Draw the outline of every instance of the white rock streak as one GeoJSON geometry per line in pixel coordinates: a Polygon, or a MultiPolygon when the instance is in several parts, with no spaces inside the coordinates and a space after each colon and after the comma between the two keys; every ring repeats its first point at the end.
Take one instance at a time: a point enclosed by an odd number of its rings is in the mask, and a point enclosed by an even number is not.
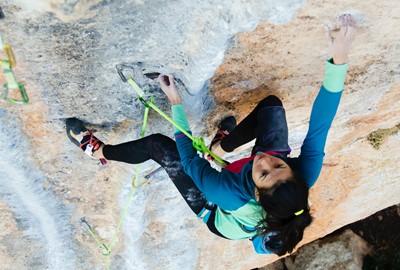
{"type": "MultiPolygon", "coordinates": [[[[225,53],[230,44],[230,40],[235,34],[253,30],[261,20],[266,20],[272,23],[277,24],[285,23],[291,20],[297,9],[306,2],[302,0],[288,1],[246,1],[237,0],[220,2],[211,9],[193,9],[193,17],[191,22],[193,27],[188,27],[188,29],[195,29],[198,31],[189,31],[185,37],[187,46],[186,51],[190,56],[190,68],[186,74],[184,74],[186,78],[185,83],[191,93],[196,94],[204,87],[204,83],[212,77],[216,69],[222,64],[225,53]]],[[[191,8],[187,7],[188,11],[191,8]]]]}
{"type": "MultiPolygon", "coordinates": [[[[45,266],[49,269],[72,269],[75,259],[71,248],[70,237],[71,232],[68,214],[65,208],[51,193],[51,191],[43,189],[44,176],[36,170],[27,157],[28,153],[21,152],[19,149],[28,149],[25,141],[18,133],[22,129],[13,124],[5,125],[3,116],[0,130],[0,154],[2,158],[0,160],[0,174],[3,178],[0,182],[0,194],[3,201],[12,209],[13,215],[16,219],[18,224],[18,228],[29,238],[34,241],[34,245],[38,247],[38,250],[44,249],[46,253],[44,258],[45,266]]],[[[5,114],[0,111],[0,115],[5,116],[5,114]]],[[[40,253],[35,256],[41,255],[40,253]]]]}

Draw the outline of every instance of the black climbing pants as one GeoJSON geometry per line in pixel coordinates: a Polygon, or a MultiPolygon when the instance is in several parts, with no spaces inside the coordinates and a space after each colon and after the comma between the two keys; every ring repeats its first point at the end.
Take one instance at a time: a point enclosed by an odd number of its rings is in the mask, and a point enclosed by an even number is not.
{"type": "MultiPolygon", "coordinates": [[[[106,159],[124,162],[132,164],[139,164],[151,159],[155,161],[165,169],[168,175],[186,202],[195,214],[198,215],[206,204],[207,202],[202,193],[197,187],[191,178],[185,173],[180,161],[178,150],[174,140],[162,134],[153,134],[137,140],[115,145],[105,145],[103,149],[103,154],[106,159]]],[[[207,225],[211,232],[221,237],[223,237],[215,227],[214,223],[215,217],[215,211],[213,211],[207,223],[207,225]]]]}
{"type": "Polygon", "coordinates": [[[231,152],[238,147],[256,139],[255,144],[252,150],[252,156],[259,151],[269,151],[290,152],[290,148],[288,144],[288,130],[285,112],[281,101],[277,96],[270,95],[259,102],[258,104],[248,116],[241,121],[229,135],[222,139],[220,144],[222,149],[226,152],[231,152]]]}
{"type": "MultiPolygon", "coordinates": [[[[161,134],[153,134],[137,140],[115,145],[106,145],[103,149],[103,154],[106,159],[124,162],[132,164],[139,164],[151,159],[163,167],[174,184],[186,202],[195,214],[199,214],[207,202],[202,193],[197,187],[191,178],[185,173],[181,164],[179,155],[175,141],[168,137],[161,134]]],[[[281,101],[276,96],[269,96],[260,102],[252,112],[227,136],[221,142],[221,146],[228,152],[256,138],[256,146],[263,142],[263,138],[257,135],[266,132],[265,125],[260,123],[260,120],[264,122],[263,113],[260,113],[264,108],[276,106],[282,107],[281,101]]],[[[207,223],[208,228],[216,235],[223,237],[214,226],[215,211],[213,211],[207,223]]],[[[286,120],[284,118],[284,124],[287,130],[286,120]]]]}

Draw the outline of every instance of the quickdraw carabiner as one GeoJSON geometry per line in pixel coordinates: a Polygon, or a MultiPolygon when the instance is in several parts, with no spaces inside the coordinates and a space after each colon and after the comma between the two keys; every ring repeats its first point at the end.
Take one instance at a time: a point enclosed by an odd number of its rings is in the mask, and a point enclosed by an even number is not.
{"type": "Polygon", "coordinates": [[[111,250],[105,244],[100,241],[93,231],[90,225],[83,216],[81,219],[81,225],[82,229],[86,230],[98,244],[102,250],[102,255],[107,256],[109,256],[111,252],[111,250]]]}
{"type": "Polygon", "coordinates": [[[116,68],[118,73],[120,77],[123,82],[128,82],[136,92],[138,95],[140,101],[147,106],[145,101],[144,101],[142,97],[143,97],[145,93],[144,92],[137,84],[133,79],[134,78],[130,77],[127,79],[124,74],[123,71],[128,69],[132,70],[133,75],[134,73],[134,67],[129,65],[123,64],[118,64],[120,65],[116,65],[116,68]]]}
{"type": "Polygon", "coordinates": [[[3,98],[4,100],[13,104],[19,104],[17,105],[26,104],[29,102],[29,99],[24,86],[22,83],[18,82],[18,88],[15,88],[19,90],[22,99],[20,100],[18,100],[8,97],[9,91],[8,83],[6,84],[4,84],[4,91],[3,98]]]}
{"type": "Polygon", "coordinates": [[[17,81],[14,74],[12,69],[16,64],[15,57],[11,47],[8,43],[3,43],[3,39],[0,33],[0,44],[1,48],[5,53],[7,55],[7,59],[0,59],[3,75],[7,82],[4,86],[4,91],[2,97],[5,100],[13,104],[26,104],[30,102],[23,83],[17,81]],[[12,89],[17,89],[21,96],[21,100],[19,100],[8,97],[9,93],[12,89]]]}
{"type": "Polygon", "coordinates": [[[123,72],[125,70],[131,70],[133,74],[132,74],[133,76],[135,68],[132,66],[125,64],[118,64],[117,66],[116,64],[116,68],[118,73],[120,77],[123,82],[127,82],[127,78],[125,76],[123,72]]]}

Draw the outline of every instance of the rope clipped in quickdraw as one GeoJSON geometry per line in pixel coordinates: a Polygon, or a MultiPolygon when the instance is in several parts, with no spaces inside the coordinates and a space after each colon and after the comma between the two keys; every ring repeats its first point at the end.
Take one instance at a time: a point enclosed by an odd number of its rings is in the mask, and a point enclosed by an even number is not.
{"type": "Polygon", "coordinates": [[[103,253],[101,253],[105,256],[109,256],[111,252],[109,248],[103,243],[102,243],[93,231],[91,227],[84,217],[82,218],[81,219],[81,225],[82,229],[86,230],[92,237],[97,243],[99,246],[103,251],[103,253]]]}
{"type": "Polygon", "coordinates": [[[3,99],[13,104],[27,104],[29,101],[29,99],[24,86],[22,83],[17,81],[15,77],[12,68],[16,65],[16,61],[11,47],[8,43],[4,43],[0,32],[0,43],[1,49],[7,57],[7,59],[0,59],[4,78],[5,78],[7,83],[4,86],[3,99]],[[21,96],[21,100],[18,100],[8,97],[10,91],[16,89],[18,90],[21,96]]]}
{"type": "MultiPolygon", "coordinates": [[[[138,184],[138,182],[140,171],[140,163],[136,168],[136,172],[134,177],[132,181],[132,189],[125,204],[124,209],[119,220],[117,227],[114,232],[110,242],[106,244],[100,241],[99,239],[93,231],[91,227],[88,223],[83,217],[81,220],[82,228],[86,230],[92,237],[97,243],[102,250],[102,255],[107,258],[107,269],[109,269],[110,264],[110,260],[109,256],[111,253],[111,249],[114,244],[126,215],[128,209],[133,197],[135,190],[139,188],[143,185],[149,181],[145,180],[138,184]]],[[[146,107],[144,114],[143,123],[141,133],[141,138],[145,137],[145,131],[146,129],[149,110],[149,107],[146,107]]],[[[150,102],[154,101],[152,98],[150,102]]]]}
{"type": "Polygon", "coordinates": [[[227,165],[224,160],[223,160],[218,156],[211,151],[206,145],[203,138],[199,137],[193,137],[192,141],[193,140],[192,144],[194,148],[202,153],[207,153],[214,158],[214,160],[223,165],[227,165]]]}
{"type": "Polygon", "coordinates": [[[220,157],[215,154],[210,150],[206,146],[203,138],[194,137],[180,126],[168,116],[152,102],[148,102],[143,99],[144,92],[131,77],[127,79],[123,73],[123,71],[127,69],[134,70],[133,66],[125,65],[121,64],[116,66],[117,71],[123,82],[128,82],[136,92],[138,96],[138,98],[146,107],[150,107],[160,114],[166,120],[192,140],[192,144],[194,148],[202,153],[207,153],[213,157],[215,161],[223,165],[227,165],[220,157]]]}
{"type": "MultiPolygon", "coordinates": [[[[122,213],[117,227],[115,231],[109,244],[109,250],[113,246],[126,215],[129,206],[133,197],[134,193],[134,191],[149,181],[145,180],[142,182],[138,184],[138,182],[140,171],[141,164],[139,164],[138,166],[137,164],[135,176],[132,181],[132,189],[128,197],[128,199],[125,205],[123,213],[122,213]]],[[[142,127],[141,134],[141,138],[145,137],[145,132],[147,124],[149,109],[147,106],[145,109],[142,127]]],[[[152,103],[153,99],[151,99],[152,103]]]]}

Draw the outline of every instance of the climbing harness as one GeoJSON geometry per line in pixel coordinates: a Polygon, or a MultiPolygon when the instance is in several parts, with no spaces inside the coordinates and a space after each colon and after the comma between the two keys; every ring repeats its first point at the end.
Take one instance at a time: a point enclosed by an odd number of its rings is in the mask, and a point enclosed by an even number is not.
{"type": "Polygon", "coordinates": [[[202,209],[197,216],[200,220],[201,218],[206,225],[210,217],[213,211],[215,211],[217,207],[217,205],[211,202],[207,202],[203,208],[202,209]]]}
{"type": "Polygon", "coordinates": [[[210,150],[208,148],[205,144],[204,139],[200,137],[196,137],[192,136],[189,132],[185,130],[175,122],[169,117],[151,101],[147,102],[143,97],[145,93],[144,92],[131,77],[127,79],[123,73],[124,70],[129,69],[133,71],[134,67],[122,64],[116,66],[117,71],[123,82],[126,82],[130,84],[132,88],[137,92],[138,98],[145,107],[150,107],[160,114],[161,116],[169,122],[176,128],[186,135],[187,137],[191,139],[194,148],[202,153],[207,153],[215,159],[219,164],[226,165],[224,161],[210,150]]]}
{"type": "Polygon", "coordinates": [[[0,59],[4,78],[5,78],[7,83],[4,86],[3,99],[13,104],[27,104],[29,101],[29,99],[24,86],[22,83],[17,81],[14,75],[12,68],[16,65],[16,61],[11,47],[8,43],[4,43],[0,32],[0,43],[1,49],[6,55],[8,59],[0,59]],[[8,97],[9,92],[14,89],[18,90],[21,96],[21,100],[18,100],[8,97]]]}

